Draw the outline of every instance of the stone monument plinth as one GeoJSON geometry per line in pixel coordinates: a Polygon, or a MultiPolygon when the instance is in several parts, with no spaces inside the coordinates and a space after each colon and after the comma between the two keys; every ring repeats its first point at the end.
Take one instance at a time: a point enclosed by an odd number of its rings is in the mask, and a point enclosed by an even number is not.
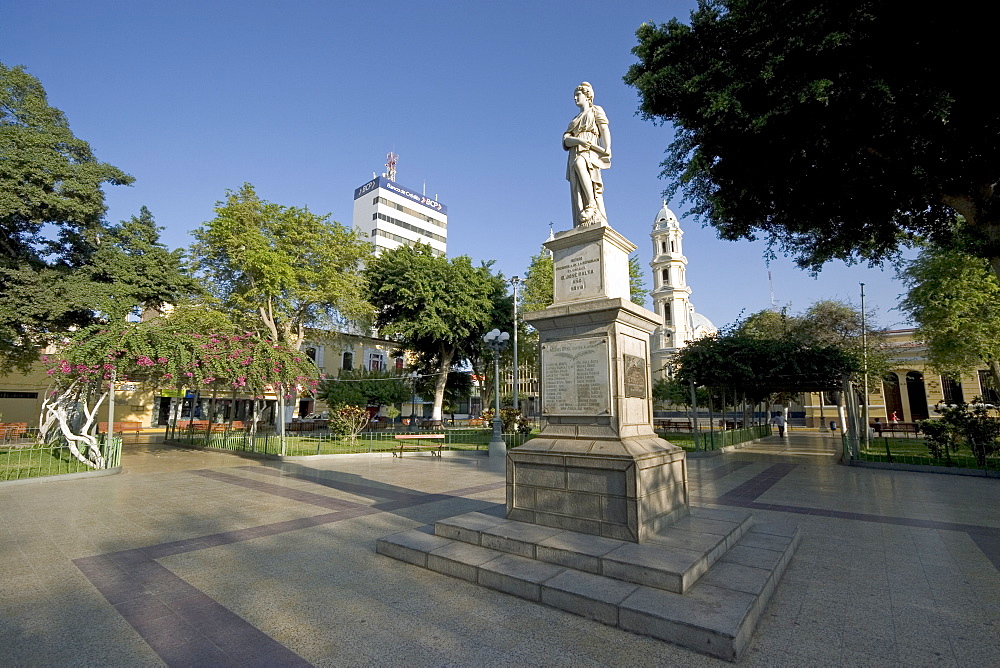
{"type": "Polygon", "coordinates": [[[636,247],[607,224],[601,171],[610,167],[611,138],[606,115],[593,101],[593,87],[585,81],[573,93],[579,111],[564,135],[574,228],[557,234],[545,244],[554,260],[554,302],[550,307],[523,315],[540,334],[542,431],[536,438],[506,452],[506,517],[490,511],[467,513],[435,521],[432,533],[421,527],[378,539],[377,553],[492,589],[581,615],[628,631],[663,639],[730,661],[738,660],[748,645],[758,621],[799,542],[798,528],[775,522],[755,528],[752,514],[741,510],[689,506],[685,451],[656,436],[653,430],[649,352],[651,332],[661,323],[660,316],[630,301],[629,255],[636,247]]]}
{"type": "Polygon", "coordinates": [[[608,225],[576,227],[556,235],[544,245],[554,254],[554,304],[543,310],[524,314],[523,318],[539,332],[541,351],[541,401],[543,425],[538,437],[507,453],[507,519],[641,543],[645,537],[689,513],[685,451],[658,437],[653,430],[649,360],[649,335],[660,322],[660,316],[630,301],[628,256],[636,247],[608,225]]]}

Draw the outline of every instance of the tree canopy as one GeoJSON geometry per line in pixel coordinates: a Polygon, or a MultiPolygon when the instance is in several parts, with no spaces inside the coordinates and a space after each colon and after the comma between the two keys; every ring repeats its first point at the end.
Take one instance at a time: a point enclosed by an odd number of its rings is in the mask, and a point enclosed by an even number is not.
{"type": "Polygon", "coordinates": [[[117,226],[105,223],[104,184],[127,185],[134,180],[116,167],[97,160],[88,143],[74,136],[63,112],[49,105],[42,84],[20,67],[0,66],[0,371],[25,370],[37,359],[41,348],[70,332],[100,320],[121,320],[136,307],[158,306],[197,289],[184,272],[182,258],[159,244],[159,231],[145,207],[138,216],[117,226]]]}
{"type": "Polygon", "coordinates": [[[387,371],[360,369],[341,372],[338,377],[325,380],[320,385],[317,396],[322,399],[332,408],[344,406],[379,407],[408,401],[410,397],[410,382],[405,378],[387,371]]]}
{"type": "Polygon", "coordinates": [[[74,136],[63,112],[49,105],[42,84],[21,67],[8,67],[0,62],[0,240],[0,257],[5,263],[21,261],[43,264],[51,254],[72,267],[81,243],[92,242],[101,228],[105,210],[103,184],[127,185],[134,179],[114,166],[97,160],[87,142],[74,136]],[[56,226],[58,239],[46,239],[41,236],[45,225],[56,226]]]}
{"type": "Polygon", "coordinates": [[[832,345],[809,344],[791,339],[757,339],[731,332],[713,337],[707,337],[690,343],[677,353],[674,363],[677,367],[676,379],[683,383],[692,382],[696,385],[708,387],[716,391],[730,391],[754,404],[775,393],[794,394],[809,391],[823,391],[839,388],[843,374],[857,371],[860,367],[856,358],[840,348],[832,345]]]}
{"type": "Polygon", "coordinates": [[[958,378],[969,369],[985,363],[989,367],[996,387],[1000,387],[1000,284],[986,260],[955,250],[929,245],[923,247],[918,257],[905,265],[898,274],[909,290],[899,306],[917,323],[918,335],[927,346],[927,357],[932,367],[940,373],[958,378]]]}
{"type": "MultiPolygon", "coordinates": [[[[820,300],[798,315],[786,311],[765,310],[752,314],[716,336],[691,342],[674,356],[671,364],[677,370],[673,377],[683,386],[690,383],[758,402],[774,394],[796,394],[805,392],[838,390],[841,386],[843,374],[857,374],[865,370],[866,358],[869,374],[878,377],[888,366],[892,353],[883,330],[867,327],[863,335],[860,310],[848,304],[832,300],[820,300]]],[[[680,388],[664,384],[660,391],[663,399],[682,400],[680,388]]]]}
{"type": "Polygon", "coordinates": [[[206,276],[215,295],[226,308],[244,316],[247,323],[253,322],[266,336],[296,348],[301,346],[307,326],[328,326],[369,317],[371,309],[364,299],[361,266],[371,255],[371,247],[358,233],[330,220],[330,215],[317,215],[304,208],[283,206],[261,199],[251,184],[246,183],[237,191],[227,191],[225,201],[216,202],[216,216],[194,232],[195,240],[192,250],[197,269],[206,276]]]}
{"type": "Polygon", "coordinates": [[[624,79],[640,93],[640,113],[649,120],[673,123],[676,133],[663,164],[663,176],[675,180],[667,194],[681,190],[696,216],[714,226],[723,240],[767,238],[772,246],[794,255],[800,266],[815,270],[831,259],[877,263],[894,256],[899,248],[917,237],[942,241],[955,239],[955,211],[966,217],[969,233],[959,240],[966,250],[991,261],[994,271],[1000,273],[1000,203],[995,192],[1000,173],[1000,116],[984,91],[981,64],[992,60],[992,24],[977,13],[979,8],[949,8],[948,21],[886,0],[815,2],[776,0],[702,0],[687,22],[645,23],[637,29],[636,62],[624,79]]]}
{"type": "Polygon", "coordinates": [[[430,247],[419,244],[413,247],[402,246],[384,252],[370,263],[364,272],[368,289],[368,298],[375,308],[375,323],[383,335],[398,340],[400,344],[420,355],[427,368],[434,368],[438,373],[435,387],[432,419],[441,420],[447,373],[455,362],[480,346],[483,335],[493,327],[498,296],[502,294],[508,304],[506,283],[502,277],[493,275],[488,265],[474,266],[468,255],[449,258],[436,256],[430,247]]]}
{"type": "Polygon", "coordinates": [[[47,442],[61,437],[75,457],[89,466],[102,468],[103,458],[96,436],[90,433],[100,405],[108,395],[111,383],[132,380],[159,386],[242,393],[260,400],[269,391],[290,394],[300,388],[315,388],[319,370],[303,355],[288,347],[240,330],[225,314],[200,307],[182,307],[165,316],[141,322],[119,322],[91,325],[75,332],[52,359],[42,358],[53,365],[48,371],[53,384],[45,399],[40,427],[41,438],[47,442]]]}

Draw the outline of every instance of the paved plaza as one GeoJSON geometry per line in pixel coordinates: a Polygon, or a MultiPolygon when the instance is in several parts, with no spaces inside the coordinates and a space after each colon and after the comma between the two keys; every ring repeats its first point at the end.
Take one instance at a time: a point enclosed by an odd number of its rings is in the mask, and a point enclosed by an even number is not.
{"type": "MultiPolygon", "coordinates": [[[[376,539],[465,512],[502,513],[505,480],[502,463],[478,454],[392,457],[361,455],[285,463],[168,446],[140,439],[125,446],[122,475],[0,487],[0,666],[531,666],[598,666],[731,665],[699,654],[444,576],[375,554],[376,539]]],[[[795,432],[785,439],[771,438],[729,455],[688,459],[692,504],[752,510],[759,521],[797,522],[802,541],[762,620],[741,665],[815,666],[820,665],[992,666],[1000,663],[1000,480],[853,468],[836,464],[839,439],[795,432]]]]}

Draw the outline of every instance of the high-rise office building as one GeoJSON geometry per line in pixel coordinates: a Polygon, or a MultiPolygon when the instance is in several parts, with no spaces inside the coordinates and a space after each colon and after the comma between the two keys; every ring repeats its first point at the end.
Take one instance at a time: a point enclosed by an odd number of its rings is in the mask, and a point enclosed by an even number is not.
{"type": "Polygon", "coordinates": [[[443,256],[447,250],[447,207],[439,202],[436,196],[432,198],[395,182],[395,155],[390,153],[387,165],[387,173],[375,178],[354,190],[353,226],[364,233],[375,247],[376,255],[383,250],[418,243],[428,244],[436,254],[443,256]]]}

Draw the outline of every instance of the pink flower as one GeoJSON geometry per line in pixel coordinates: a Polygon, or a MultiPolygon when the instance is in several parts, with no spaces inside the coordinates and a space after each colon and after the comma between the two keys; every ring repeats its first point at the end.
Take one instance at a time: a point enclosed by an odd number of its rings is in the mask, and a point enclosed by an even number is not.
{"type": "Polygon", "coordinates": [[[187,377],[193,377],[194,374],[191,372],[185,372],[184,376],[185,375],[187,377]]]}
{"type": "Polygon", "coordinates": [[[173,377],[173,375],[169,373],[165,373],[162,378],[169,379],[173,377]]]}
{"type": "Polygon", "coordinates": [[[158,362],[156,363],[164,364],[168,362],[168,359],[164,357],[158,357],[156,361],[158,362]]]}

